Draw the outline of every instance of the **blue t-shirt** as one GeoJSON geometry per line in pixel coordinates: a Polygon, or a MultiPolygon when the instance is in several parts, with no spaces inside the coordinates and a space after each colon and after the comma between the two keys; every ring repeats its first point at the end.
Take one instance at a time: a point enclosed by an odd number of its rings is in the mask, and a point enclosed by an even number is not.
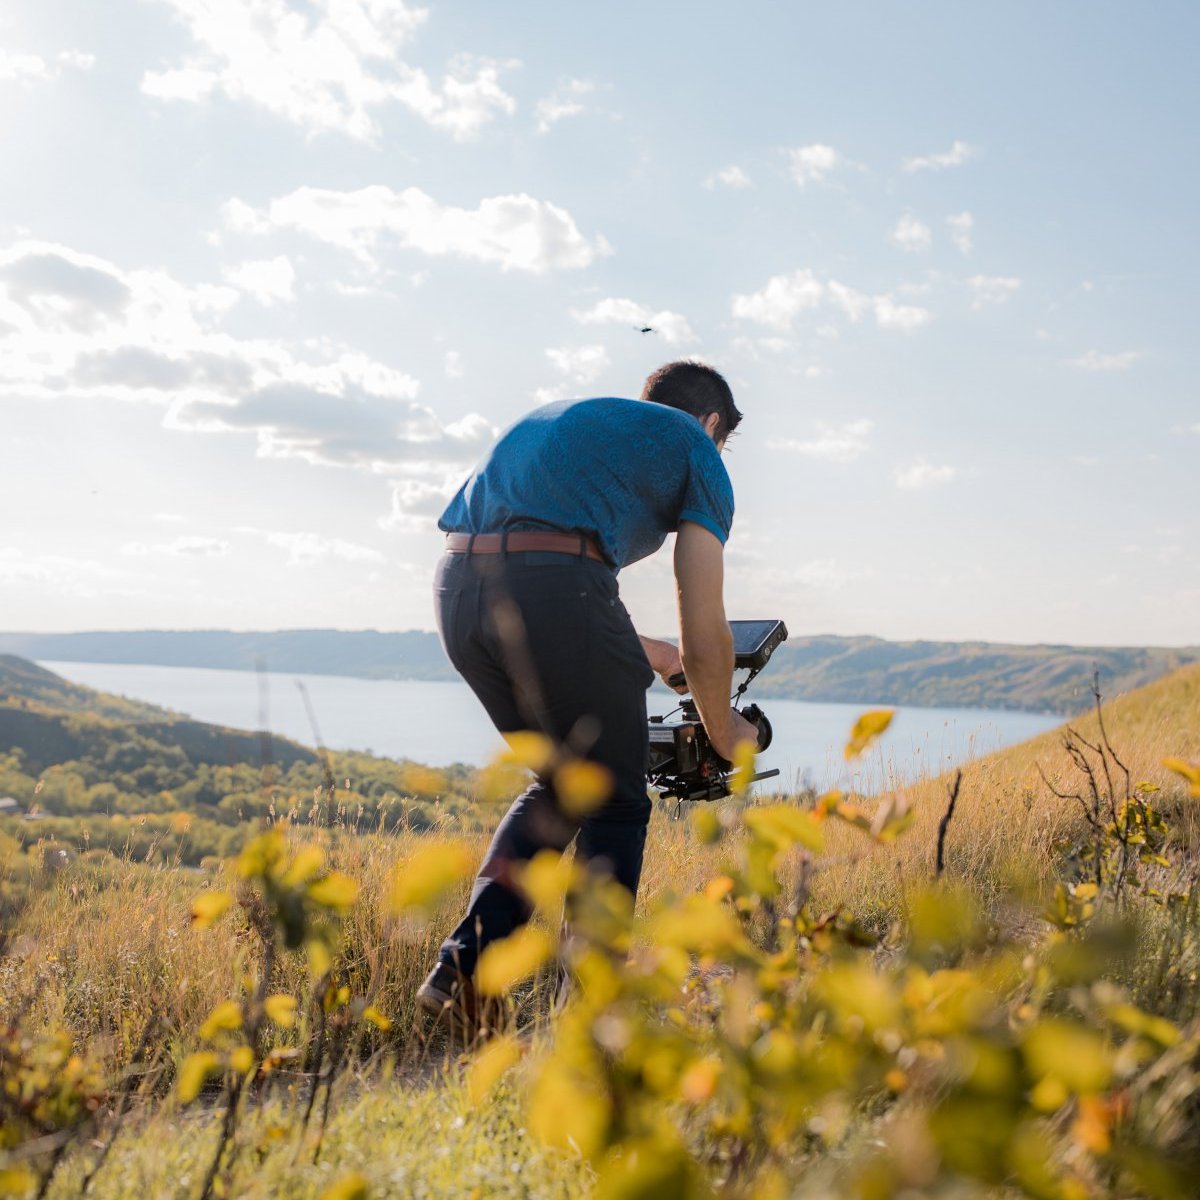
{"type": "Polygon", "coordinates": [[[503,434],[449,503],[438,524],[443,531],[472,533],[545,529],[585,534],[594,539],[611,565],[619,569],[655,552],[683,520],[698,523],[725,543],[731,527],[734,505],[731,484],[717,448],[695,417],[659,403],[617,398],[596,398],[548,404],[523,417],[503,434]]]}

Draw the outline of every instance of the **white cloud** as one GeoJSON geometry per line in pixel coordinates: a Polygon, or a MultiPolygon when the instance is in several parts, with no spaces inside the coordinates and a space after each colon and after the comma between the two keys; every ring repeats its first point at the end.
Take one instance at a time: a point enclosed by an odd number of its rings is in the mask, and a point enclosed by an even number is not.
{"type": "Polygon", "coordinates": [[[862,456],[869,448],[867,438],[873,428],[873,421],[861,419],[840,426],[818,423],[818,435],[810,440],[790,439],[770,439],[767,444],[771,448],[790,451],[836,463],[848,463],[862,456]]]}
{"type": "Polygon", "coordinates": [[[951,231],[951,238],[956,248],[964,255],[969,255],[973,248],[973,237],[974,219],[972,214],[968,211],[946,216],[946,222],[951,231]]]}
{"type": "Polygon", "coordinates": [[[729,165],[715,172],[705,180],[705,188],[712,189],[719,185],[739,190],[748,188],[752,186],[752,181],[748,175],[739,165],[729,165]]]}
{"type": "Polygon", "coordinates": [[[939,171],[949,167],[961,165],[977,154],[977,149],[963,141],[955,140],[949,151],[911,158],[905,161],[904,170],[909,173],[925,170],[939,171]]]}
{"type": "Polygon", "coordinates": [[[250,526],[241,526],[235,532],[262,537],[268,545],[285,550],[288,555],[287,566],[308,566],[332,559],[353,562],[381,563],[385,561],[384,555],[374,548],[313,532],[294,532],[265,530],[250,526]]]}
{"type": "Polygon", "coordinates": [[[125,543],[121,548],[122,555],[137,557],[162,555],[176,557],[219,557],[227,555],[231,549],[230,542],[217,538],[194,536],[184,536],[165,543],[148,544],[140,542],[125,543]]]}
{"type": "Polygon", "coordinates": [[[958,475],[958,469],[949,465],[932,465],[922,460],[907,468],[896,470],[895,480],[898,487],[907,490],[922,490],[948,483],[958,475]]]}
{"type": "Polygon", "coordinates": [[[465,373],[460,352],[453,350],[447,350],[444,356],[443,364],[444,373],[448,379],[461,379],[465,373]]]}
{"type": "Polygon", "coordinates": [[[877,323],[880,328],[905,332],[911,332],[924,326],[931,320],[931,312],[923,307],[896,303],[890,296],[884,295],[873,298],[873,308],[877,323]]]}
{"type": "Polygon", "coordinates": [[[787,274],[772,276],[760,291],[749,294],[735,294],[732,303],[732,313],[735,318],[752,320],[776,329],[788,330],[801,312],[818,308],[825,296],[825,286],[809,268],[801,268],[787,274]]]}
{"type": "Polygon", "coordinates": [[[1131,350],[1115,353],[1102,353],[1093,349],[1078,357],[1066,361],[1066,365],[1089,371],[1116,371],[1125,370],[1132,366],[1141,356],[1140,352],[1131,350]]]}
{"type": "Polygon", "coordinates": [[[256,436],[260,457],[295,457],[314,464],[346,466],[381,473],[418,464],[448,465],[471,462],[495,435],[491,424],[477,413],[445,425],[429,407],[416,403],[419,383],[412,375],[332,342],[320,343],[318,358],[301,357],[282,342],[233,338],[219,327],[224,314],[239,296],[234,288],[205,285],[188,288],[160,271],[123,271],[105,260],[50,243],[19,243],[0,252],[0,396],[103,398],[158,403],[166,408],[165,426],[185,432],[246,432],[256,436]]]}
{"type": "MultiPolygon", "coordinates": [[[[10,51],[0,47],[0,82],[10,81],[23,83],[51,81],[59,77],[60,71],[38,54],[10,51]]],[[[83,70],[91,69],[95,62],[95,56],[75,50],[67,50],[58,54],[56,61],[59,66],[83,70]]]]}
{"type": "Polygon", "coordinates": [[[607,351],[603,345],[593,344],[584,346],[555,349],[547,349],[545,353],[558,370],[574,382],[584,384],[594,381],[611,364],[607,351]]]}
{"type": "Polygon", "coordinates": [[[23,82],[49,80],[52,74],[45,61],[40,55],[25,53],[11,52],[0,49],[0,81],[16,81],[23,82]]]}
{"type": "Polygon", "coordinates": [[[315,465],[352,467],[385,475],[401,467],[430,470],[473,461],[496,436],[492,424],[476,413],[452,424],[443,424],[429,407],[405,399],[400,390],[406,380],[415,393],[416,381],[363,359],[345,355],[338,363],[301,373],[309,378],[275,382],[258,388],[233,400],[192,398],[173,405],[165,422],[169,428],[202,433],[249,432],[256,436],[260,458],[297,458],[315,465]],[[389,387],[389,375],[398,381],[389,387]]]}
{"type": "Polygon", "coordinates": [[[91,70],[96,64],[96,55],[73,49],[60,52],[58,56],[58,62],[65,66],[81,70],[91,70]]]}
{"type": "MultiPolygon", "coordinates": [[[[735,318],[751,320],[787,332],[801,313],[831,307],[841,311],[851,322],[858,322],[866,311],[873,311],[879,328],[907,332],[927,324],[932,317],[928,310],[916,306],[899,304],[888,294],[868,295],[835,280],[824,282],[809,268],[800,268],[787,274],[772,276],[760,291],[748,294],[734,294],[732,301],[732,314],[735,318]]],[[[837,337],[836,328],[823,325],[818,331],[822,337],[837,337]]]]}
{"type": "Polygon", "coordinates": [[[559,87],[550,95],[538,100],[535,110],[538,134],[547,134],[555,124],[566,118],[582,114],[587,109],[582,99],[595,92],[595,85],[593,81],[585,79],[571,79],[559,87]]]}
{"type": "Polygon", "coordinates": [[[399,58],[399,49],[427,18],[427,11],[400,0],[313,0],[305,12],[286,0],[160,0],[172,8],[195,42],[195,53],[181,63],[145,73],[141,91],[156,98],[196,102],[219,90],[231,100],[251,102],[314,133],[337,131],[360,140],[372,140],[379,131],[372,112],[389,103],[399,104],[460,140],[474,135],[498,113],[511,114],[517,105],[499,83],[500,71],[509,64],[463,55],[453,58],[440,84],[399,58]]]}
{"type": "Polygon", "coordinates": [[[978,310],[989,304],[998,304],[1007,301],[1021,286],[1020,278],[976,275],[969,278],[967,282],[973,293],[972,308],[978,310]]]}
{"type": "Polygon", "coordinates": [[[844,160],[841,154],[832,147],[824,144],[816,143],[788,150],[792,176],[798,186],[802,188],[811,182],[823,182],[827,175],[844,165],[844,160]]]}
{"type": "Polygon", "coordinates": [[[932,246],[932,233],[931,228],[911,214],[905,214],[900,218],[891,235],[891,240],[902,249],[909,252],[927,250],[932,246]]]}
{"type": "Polygon", "coordinates": [[[474,210],[443,205],[415,186],[398,193],[383,184],[350,191],[304,187],[271,201],[266,210],[261,212],[234,198],[223,207],[227,225],[240,232],[262,233],[275,228],[298,231],[348,251],[368,262],[384,240],[432,256],[454,256],[530,272],[586,267],[612,249],[601,235],[590,241],[579,230],[569,211],[526,194],[501,195],[483,199],[474,210]]]}
{"type": "Polygon", "coordinates": [[[427,532],[436,529],[436,521],[462,482],[462,475],[450,474],[438,479],[428,479],[416,477],[400,479],[392,482],[391,508],[389,513],[378,521],[379,526],[386,530],[402,532],[427,532]]]}
{"type": "Polygon", "coordinates": [[[626,325],[639,330],[650,329],[672,345],[694,342],[698,340],[687,319],[684,315],[668,310],[655,311],[628,298],[607,298],[599,301],[588,310],[571,310],[572,317],[581,324],[602,324],[613,323],[626,325]]]}
{"type": "Polygon", "coordinates": [[[291,301],[294,297],[295,271],[290,260],[282,255],[271,259],[248,261],[225,271],[225,279],[240,290],[250,295],[266,306],[283,301],[291,301]]]}

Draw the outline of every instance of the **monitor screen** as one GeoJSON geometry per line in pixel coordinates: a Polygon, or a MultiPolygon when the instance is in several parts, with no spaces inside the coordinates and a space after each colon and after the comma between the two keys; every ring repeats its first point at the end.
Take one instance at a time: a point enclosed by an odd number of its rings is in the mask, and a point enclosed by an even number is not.
{"type": "Polygon", "coordinates": [[[733,635],[735,656],[751,655],[756,651],[779,624],[778,620],[737,620],[729,622],[733,635]]]}

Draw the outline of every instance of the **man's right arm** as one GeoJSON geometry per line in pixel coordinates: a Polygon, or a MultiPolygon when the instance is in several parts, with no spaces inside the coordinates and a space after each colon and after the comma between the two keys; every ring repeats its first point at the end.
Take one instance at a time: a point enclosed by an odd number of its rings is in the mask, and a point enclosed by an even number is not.
{"type": "Polygon", "coordinates": [[[734,665],[733,639],[723,605],[723,545],[713,533],[695,522],[682,521],[676,537],[674,561],[680,619],[680,655],[687,682],[709,740],[720,755],[732,761],[738,743],[747,739],[757,744],[757,729],[729,707],[734,665]]]}

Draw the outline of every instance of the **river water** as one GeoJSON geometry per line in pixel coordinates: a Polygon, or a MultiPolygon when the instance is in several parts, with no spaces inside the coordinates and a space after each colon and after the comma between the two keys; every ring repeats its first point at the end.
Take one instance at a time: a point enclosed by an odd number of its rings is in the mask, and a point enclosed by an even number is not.
{"type": "MultiPolygon", "coordinates": [[[[333,749],[357,750],[439,766],[460,762],[483,766],[503,745],[467,686],[460,682],[373,680],[325,675],[267,675],[264,684],[254,672],[138,665],[50,661],[42,665],[73,682],[159,705],[196,719],[244,729],[262,728],[312,746],[317,740],[301,691],[307,691],[321,742],[333,749]]],[[[760,769],[779,768],[780,778],[758,785],[760,790],[792,789],[805,782],[822,789],[842,784],[867,792],[926,773],[935,774],[964,761],[1023,740],[1061,723],[1061,718],[1045,714],[953,708],[900,708],[885,738],[848,774],[841,750],[857,714],[874,706],[767,699],[760,703],[775,729],[773,744],[759,759],[760,769]]],[[[656,689],[649,694],[649,713],[668,713],[673,704],[672,695],[656,689]]]]}

